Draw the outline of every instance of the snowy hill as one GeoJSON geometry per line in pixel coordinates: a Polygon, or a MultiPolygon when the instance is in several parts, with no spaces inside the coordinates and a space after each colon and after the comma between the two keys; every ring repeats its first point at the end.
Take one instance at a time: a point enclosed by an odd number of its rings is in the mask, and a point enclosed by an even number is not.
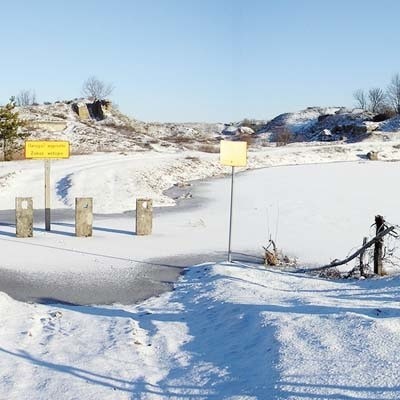
{"type": "Polygon", "coordinates": [[[73,154],[100,152],[137,151],[157,150],[161,147],[172,150],[184,147],[201,150],[208,150],[203,146],[217,144],[216,138],[223,129],[224,124],[188,123],[175,124],[169,123],[147,123],[130,118],[122,113],[111,104],[104,112],[104,119],[100,120],[93,118],[82,119],[73,109],[77,103],[73,101],[64,101],[51,104],[21,107],[17,108],[21,117],[28,122],[28,130],[31,134],[31,139],[42,139],[65,140],[70,141],[73,154]]]}
{"type": "Polygon", "coordinates": [[[278,133],[285,129],[289,130],[294,134],[306,134],[311,131],[317,123],[319,118],[324,115],[333,115],[342,109],[338,108],[328,108],[310,107],[305,110],[297,112],[281,114],[270,121],[260,130],[264,132],[278,133]]]}
{"type": "Polygon", "coordinates": [[[358,141],[363,140],[373,133],[392,132],[400,130],[400,126],[398,117],[388,118],[384,121],[376,122],[378,120],[385,119],[384,114],[376,114],[358,109],[351,110],[343,107],[331,107],[327,108],[315,107],[310,107],[301,111],[281,114],[270,121],[260,128],[256,133],[268,135],[273,141],[279,135],[284,132],[288,132],[293,135],[293,139],[297,141],[322,140],[326,139],[333,140],[339,140],[358,141]]]}
{"type": "Polygon", "coordinates": [[[82,119],[75,110],[77,102],[66,101],[50,104],[22,107],[18,110],[22,118],[28,121],[28,130],[31,134],[31,139],[40,139],[67,140],[71,142],[73,154],[90,154],[96,152],[128,152],[192,150],[210,153],[218,153],[220,138],[227,138],[237,140],[246,140],[251,147],[265,146],[269,142],[279,141],[279,135],[290,134],[290,141],[342,141],[383,140],[386,134],[400,131],[399,117],[394,117],[375,123],[377,115],[358,109],[351,110],[343,107],[310,107],[302,111],[281,114],[269,121],[247,119],[234,123],[165,123],[145,122],[133,119],[123,114],[111,104],[104,111],[104,118],[100,120],[95,118],[82,119]]]}

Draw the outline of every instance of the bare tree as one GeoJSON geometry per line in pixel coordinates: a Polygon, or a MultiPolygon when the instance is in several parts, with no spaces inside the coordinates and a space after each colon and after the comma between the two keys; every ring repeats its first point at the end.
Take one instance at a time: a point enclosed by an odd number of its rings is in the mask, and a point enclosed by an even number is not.
{"type": "Polygon", "coordinates": [[[24,89],[19,92],[15,98],[16,104],[18,106],[27,106],[32,105],[36,103],[36,95],[34,91],[32,90],[28,90],[24,89]]]}
{"type": "Polygon", "coordinates": [[[357,104],[358,107],[364,110],[367,110],[368,106],[368,102],[366,94],[364,90],[362,89],[357,89],[353,94],[354,99],[356,100],[357,104]]]}
{"type": "Polygon", "coordinates": [[[93,76],[87,79],[84,83],[82,88],[82,92],[85,97],[93,98],[95,101],[99,100],[103,100],[113,92],[114,88],[112,84],[107,84],[93,76]]]}
{"type": "Polygon", "coordinates": [[[281,128],[274,136],[274,142],[275,140],[277,146],[285,146],[290,143],[294,141],[294,136],[292,132],[287,128],[281,128]]]}
{"type": "Polygon", "coordinates": [[[392,78],[390,83],[387,89],[387,97],[390,103],[394,110],[397,114],[400,114],[400,74],[396,73],[392,78]]]}
{"type": "Polygon", "coordinates": [[[369,107],[371,112],[376,113],[382,112],[386,107],[386,97],[384,91],[380,88],[372,88],[368,91],[369,107]]]}

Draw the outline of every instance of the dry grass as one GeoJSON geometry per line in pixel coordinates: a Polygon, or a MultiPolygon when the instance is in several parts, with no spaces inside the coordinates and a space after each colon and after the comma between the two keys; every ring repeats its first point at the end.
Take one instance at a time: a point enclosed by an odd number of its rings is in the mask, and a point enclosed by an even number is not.
{"type": "Polygon", "coordinates": [[[101,124],[103,125],[101,126],[109,128],[116,130],[117,132],[130,133],[138,133],[136,128],[134,126],[127,124],[119,124],[112,122],[105,122],[101,124]]]}
{"type": "MultiPolygon", "coordinates": [[[[20,148],[13,150],[9,155],[9,159],[6,161],[12,161],[25,160],[25,153],[24,148],[20,148]]],[[[0,161],[4,161],[4,153],[2,149],[0,152],[0,161]]]]}
{"type": "Polygon", "coordinates": [[[149,142],[146,142],[142,143],[135,143],[139,146],[144,149],[151,150],[153,148],[151,143],[149,142]]]}
{"type": "Polygon", "coordinates": [[[276,133],[273,138],[276,143],[276,146],[284,146],[294,141],[294,135],[288,130],[285,129],[280,132],[276,133]]]}
{"type": "Polygon", "coordinates": [[[71,150],[71,155],[88,155],[93,153],[93,151],[89,151],[88,149],[77,148],[73,148],[75,149],[71,150]]]}
{"type": "Polygon", "coordinates": [[[254,139],[253,135],[247,134],[242,134],[239,136],[239,140],[242,141],[246,142],[248,146],[249,147],[254,144],[255,138],[254,139]]]}
{"type": "Polygon", "coordinates": [[[69,118],[64,114],[60,113],[59,113],[52,113],[52,116],[56,118],[64,119],[65,120],[69,118]]]}
{"type": "Polygon", "coordinates": [[[168,136],[160,138],[161,140],[171,142],[169,143],[182,144],[190,144],[195,142],[196,141],[192,138],[187,136],[178,135],[180,136],[168,136]]]}
{"type": "Polygon", "coordinates": [[[11,155],[11,160],[24,160],[25,158],[25,153],[24,148],[19,149],[15,150],[14,150],[11,155]]]}
{"type": "Polygon", "coordinates": [[[195,156],[186,156],[185,159],[188,160],[196,162],[200,162],[200,158],[195,156]]]}
{"type": "Polygon", "coordinates": [[[147,143],[152,144],[158,144],[161,142],[157,139],[149,139],[147,142],[147,143]]]}
{"type": "Polygon", "coordinates": [[[220,147],[219,145],[207,144],[201,144],[195,148],[199,151],[207,153],[219,153],[220,151],[220,147]]]}

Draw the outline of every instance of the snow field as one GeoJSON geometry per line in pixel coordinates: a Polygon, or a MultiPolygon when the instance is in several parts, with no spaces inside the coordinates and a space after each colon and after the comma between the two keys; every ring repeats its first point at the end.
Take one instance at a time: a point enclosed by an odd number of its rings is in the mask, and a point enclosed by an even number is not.
{"type": "MultiPolygon", "coordinates": [[[[332,281],[241,263],[230,264],[210,262],[187,270],[172,291],[136,304],[76,306],[61,303],[52,305],[20,303],[0,293],[0,398],[15,399],[231,399],[397,399],[399,391],[398,354],[400,337],[398,276],[364,281],[332,281]]],[[[300,265],[320,265],[345,256],[369,230],[375,213],[382,213],[390,222],[399,223],[397,182],[400,171],[399,163],[367,162],[359,159],[372,144],[358,145],[338,151],[335,146],[297,146],[250,153],[250,166],[257,166],[351,160],[358,162],[278,167],[237,174],[235,182],[233,250],[259,254],[270,233],[277,236],[277,245],[297,258],[300,265]],[[370,183],[379,180],[385,189],[385,196],[375,191],[370,183]]],[[[193,196],[185,205],[156,215],[153,236],[140,238],[132,235],[133,221],[127,215],[97,216],[93,238],[81,240],[72,236],[72,221],[56,221],[55,232],[40,232],[37,225],[33,240],[18,240],[13,237],[13,226],[1,226],[2,270],[8,273],[26,273],[51,285],[57,281],[67,281],[72,275],[77,282],[89,279],[95,285],[105,284],[109,280],[143,282],[150,267],[136,262],[175,256],[189,257],[195,254],[214,255],[226,250],[229,195],[229,179],[198,182],[190,189],[193,196]]],[[[68,209],[74,195],[100,197],[98,211],[118,212],[132,209],[133,195],[145,193],[161,202],[164,197],[158,186],[223,173],[215,154],[199,161],[185,158],[188,154],[165,154],[153,157],[107,154],[77,157],[53,165],[54,182],[64,182],[53,192],[55,205],[68,209]],[[124,176],[117,186],[126,188],[118,192],[113,183],[117,177],[124,176]],[[141,179],[150,176],[149,193],[141,179]],[[117,173],[132,166],[132,173],[117,173]]],[[[13,208],[13,195],[33,195],[40,207],[42,192],[42,164],[17,162],[1,165],[1,183],[8,194],[0,199],[2,210],[13,208]]],[[[398,156],[391,144],[379,144],[389,159],[398,156]]]]}

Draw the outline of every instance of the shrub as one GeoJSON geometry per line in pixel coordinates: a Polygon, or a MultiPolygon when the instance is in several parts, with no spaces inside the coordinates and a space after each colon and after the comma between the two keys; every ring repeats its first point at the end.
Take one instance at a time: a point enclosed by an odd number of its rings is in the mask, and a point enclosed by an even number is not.
{"type": "Polygon", "coordinates": [[[377,114],[373,117],[373,122],[381,122],[396,116],[396,112],[393,110],[388,109],[381,113],[377,114]]]}
{"type": "Polygon", "coordinates": [[[294,135],[287,129],[285,129],[279,132],[274,135],[273,140],[276,144],[278,146],[284,146],[294,141],[294,135]]]}
{"type": "Polygon", "coordinates": [[[241,134],[238,136],[238,140],[241,141],[245,141],[249,148],[254,142],[254,136],[249,134],[241,134]]]}
{"type": "Polygon", "coordinates": [[[67,119],[67,116],[63,115],[65,114],[59,113],[54,113],[51,115],[57,118],[66,119],[67,119]]]}

